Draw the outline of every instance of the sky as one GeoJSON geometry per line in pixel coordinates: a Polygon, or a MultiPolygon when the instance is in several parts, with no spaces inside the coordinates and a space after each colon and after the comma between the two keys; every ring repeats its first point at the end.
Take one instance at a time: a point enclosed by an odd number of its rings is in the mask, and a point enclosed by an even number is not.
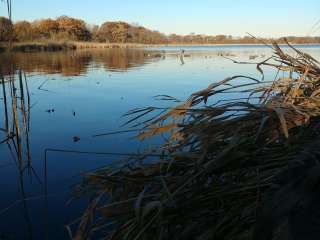
{"type": "MultiPolygon", "coordinates": [[[[263,37],[297,36],[314,35],[320,36],[320,0],[13,0],[13,21],[26,20],[30,21],[43,18],[54,18],[63,15],[80,18],[91,24],[101,24],[106,21],[125,21],[129,23],[137,23],[148,28],[168,34],[172,33],[183,34],[188,34],[193,32],[197,34],[208,34],[212,35],[223,34],[237,36],[245,36],[247,32],[256,36],[263,37]]],[[[0,0],[0,16],[7,16],[6,7],[4,1],[0,0]]]]}

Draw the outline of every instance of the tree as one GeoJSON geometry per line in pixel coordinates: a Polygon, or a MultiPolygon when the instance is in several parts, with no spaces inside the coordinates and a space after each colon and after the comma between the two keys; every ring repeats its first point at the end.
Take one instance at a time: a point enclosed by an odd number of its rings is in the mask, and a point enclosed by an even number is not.
{"type": "Polygon", "coordinates": [[[127,42],[127,39],[130,38],[129,34],[130,30],[129,30],[131,26],[127,23],[123,22],[104,22],[99,29],[99,33],[98,33],[100,41],[107,42],[127,42]]]}
{"type": "Polygon", "coordinates": [[[53,39],[57,34],[59,30],[59,25],[57,21],[49,18],[50,19],[44,19],[37,22],[37,26],[40,34],[42,38],[53,39]]]}
{"type": "Polygon", "coordinates": [[[7,18],[4,17],[0,17],[0,41],[9,41],[12,37],[13,29],[13,25],[11,21],[7,18]]]}
{"type": "Polygon", "coordinates": [[[163,43],[167,42],[167,37],[163,34],[157,31],[153,31],[140,26],[131,25],[125,22],[106,22],[99,27],[98,35],[98,39],[103,42],[131,43],[144,43],[148,44],[155,43],[163,43]]]}
{"type": "Polygon", "coordinates": [[[57,18],[58,28],[59,34],[60,34],[69,38],[73,40],[77,40],[86,41],[91,39],[91,35],[89,31],[86,26],[86,23],[82,20],[77,19],[65,16],[60,16],[62,17],[57,18]]]}
{"type": "Polygon", "coordinates": [[[97,25],[87,25],[87,29],[88,29],[91,35],[91,40],[95,41],[99,41],[99,26],[97,25]]]}
{"type": "Polygon", "coordinates": [[[14,35],[14,40],[20,41],[24,41],[33,40],[33,31],[31,23],[26,21],[21,21],[16,23],[15,23],[13,27],[14,35]]]}

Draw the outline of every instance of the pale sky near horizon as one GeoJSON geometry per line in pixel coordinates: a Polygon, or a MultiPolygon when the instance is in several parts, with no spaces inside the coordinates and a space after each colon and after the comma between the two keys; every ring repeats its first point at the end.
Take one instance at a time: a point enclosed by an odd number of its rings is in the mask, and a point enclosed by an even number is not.
{"type": "MultiPolygon", "coordinates": [[[[320,36],[320,0],[201,0],[85,0],[13,0],[13,21],[26,20],[32,21],[36,19],[47,18],[54,18],[63,15],[80,18],[91,24],[100,24],[106,21],[117,21],[121,20],[130,23],[137,23],[151,29],[166,33],[188,34],[192,32],[199,34],[224,34],[236,36],[243,36],[248,32],[254,35],[262,37],[276,37],[294,35],[298,36],[313,35],[320,36]]],[[[4,2],[0,1],[0,16],[7,16],[6,7],[4,2]]]]}

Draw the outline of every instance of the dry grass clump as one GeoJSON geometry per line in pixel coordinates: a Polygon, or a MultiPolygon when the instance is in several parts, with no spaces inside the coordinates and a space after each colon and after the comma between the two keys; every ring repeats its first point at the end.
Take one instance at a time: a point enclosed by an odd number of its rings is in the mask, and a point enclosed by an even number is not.
{"type": "MultiPolygon", "coordinates": [[[[257,69],[262,75],[262,80],[244,76],[234,76],[212,84],[205,89],[191,95],[186,101],[171,109],[167,109],[152,107],[134,110],[128,114],[133,117],[129,122],[141,127],[138,138],[143,139],[162,134],[167,138],[167,142],[155,152],[162,154],[156,161],[148,159],[148,154],[128,159],[125,163],[101,169],[86,176],[78,190],[83,194],[90,194],[94,198],[80,221],[75,239],[87,239],[94,237],[105,239],[279,239],[287,232],[288,223],[292,223],[292,211],[301,205],[308,208],[320,178],[318,155],[320,100],[320,66],[318,61],[288,44],[294,54],[290,55],[274,43],[271,47],[275,53],[272,57],[257,64],[257,69]],[[248,95],[245,99],[219,101],[212,104],[209,100],[216,96],[237,92],[248,95]],[[263,67],[274,67],[279,73],[274,81],[265,81],[263,67]]],[[[291,227],[291,231],[295,232],[295,226],[291,227]]],[[[164,99],[172,99],[165,95],[164,99]]]]}

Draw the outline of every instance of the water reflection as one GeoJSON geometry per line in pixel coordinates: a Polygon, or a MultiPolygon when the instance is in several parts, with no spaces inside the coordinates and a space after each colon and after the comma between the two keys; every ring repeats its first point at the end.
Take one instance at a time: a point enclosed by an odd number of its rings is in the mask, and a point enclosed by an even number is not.
{"type": "Polygon", "coordinates": [[[147,52],[141,49],[108,49],[104,50],[84,50],[68,52],[51,52],[29,53],[22,53],[0,54],[0,64],[3,74],[8,75],[14,71],[20,69],[28,73],[36,72],[48,74],[60,73],[64,76],[76,76],[82,74],[86,74],[88,71],[88,67],[92,65],[98,68],[103,67],[109,71],[126,71],[132,68],[137,68],[154,61],[161,59],[161,54],[151,51],[147,52]]]}
{"type": "MultiPolygon", "coordinates": [[[[161,102],[152,100],[155,95],[166,94],[184,100],[194,91],[202,89],[212,83],[234,74],[261,77],[255,66],[250,64],[238,65],[220,55],[229,56],[240,61],[248,61],[250,55],[259,55],[258,61],[262,61],[263,56],[273,54],[265,49],[217,49],[199,52],[186,47],[182,56],[180,47],[169,51],[154,51],[117,49],[46,53],[14,53],[10,55],[0,54],[0,67],[7,74],[20,68],[29,74],[26,82],[22,73],[22,85],[18,74],[13,82],[8,75],[4,84],[0,84],[0,142],[9,135],[11,140],[0,145],[0,188],[2,192],[0,203],[0,240],[2,233],[10,239],[69,239],[65,226],[78,218],[87,202],[74,202],[66,207],[73,185],[81,180],[81,173],[102,167],[121,157],[114,158],[106,154],[107,152],[132,153],[157,145],[162,139],[155,139],[147,143],[131,141],[135,133],[122,134],[96,138],[92,136],[102,133],[125,129],[119,128],[125,119],[120,117],[133,108],[153,105],[162,106],[173,105],[169,101],[161,102]],[[81,141],[73,142],[73,136],[79,136],[81,141]],[[106,78],[106,71],[113,71],[110,77],[106,78]],[[50,151],[48,149],[64,149],[68,151],[50,151]],[[17,140],[16,132],[19,128],[20,140],[17,140]],[[14,111],[19,124],[13,124],[15,116],[14,111]],[[7,109],[2,103],[6,99],[7,109]],[[6,97],[2,88],[5,87],[6,97]],[[70,78],[75,81],[65,81],[70,78]],[[90,154],[94,152],[104,154],[90,154]],[[20,151],[18,146],[21,142],[20,151]]],[[[265,79],[273,79],[275,73],[265,70],[265,79]]],[[[320,47],[310,53],[316,57],[320,57],[320,47]]],[[[231,93],[232,98],[240,97],[231,93]]]]}
{"type": "Polygon", "coordinates": [[[30,115],[31,111],[30,102],[30,95],[26,77],[20,70],[18,74],[18,79],[11,75],[6,78],[6,82],[4,77],[0,76],[1,80],[2,100],[4,111],[5,124],[1,134],[4,138],[1,142],[1,144],[6,145],[18,172],[18,191],[20,194],[20,199],[1,211],[2,214],[9,210],[15,205],[22,204],[22,213],[26,226],[26,238],[32,239],[32,230],[30,212],[27,200],[28,196],[26,190],[25,184],[26,176],[31,182],[34,176],[37,181],[41,182],[32,165],[29,134],[30,128],[30,115]]]}

